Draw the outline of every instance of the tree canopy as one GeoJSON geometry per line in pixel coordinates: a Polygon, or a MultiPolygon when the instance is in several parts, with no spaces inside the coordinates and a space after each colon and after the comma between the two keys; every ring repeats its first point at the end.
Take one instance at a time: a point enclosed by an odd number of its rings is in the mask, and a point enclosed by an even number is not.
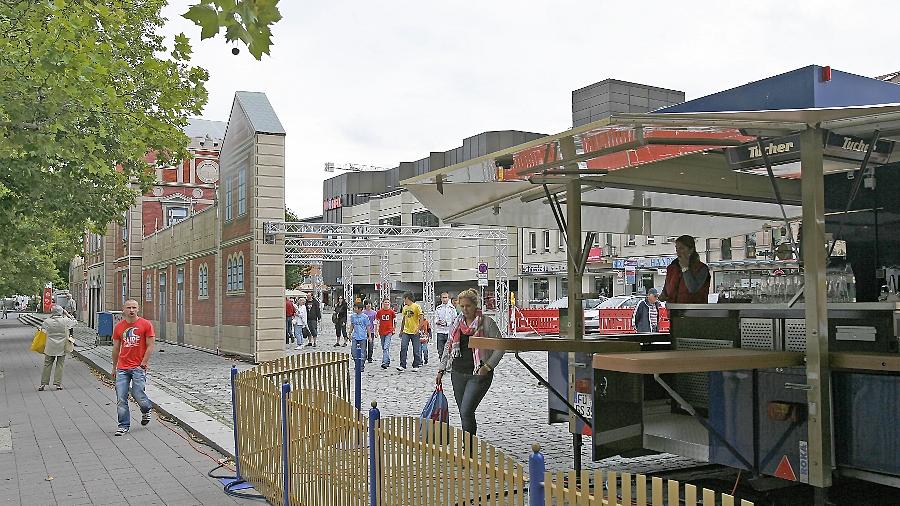
{"type": "Polygon", "coordinates": [[[215,37],[224,27],[226,41],[231,42],[242,41],[247,47],[250,53],[258,60],[265,54],[269,54],[269,49],[272,43],[270,26],[282,18],[277,6],[279,0],[202,0],[197,4],[193,5],[183,16],[201,27],[201,39],[215,37]]]}
{"type": "Polygon", "coordinates": [[[166,48],[159,33],[164,21],[159,12],[167,1],[115,2],[68,0],[1,0],[0,5],[0,232],[0,291],[21,291],[47,280],[61,254],[71,256],[86,228],[102,233],[108,223],[117,219],[154,180],[154,168],[172,165],[187,157],[187,136],[182,132],[189,116],[199,114],[206,101],[207,71],[187,63],[192,49],[185,35],[178,35],[172,48],[166,48]]]}

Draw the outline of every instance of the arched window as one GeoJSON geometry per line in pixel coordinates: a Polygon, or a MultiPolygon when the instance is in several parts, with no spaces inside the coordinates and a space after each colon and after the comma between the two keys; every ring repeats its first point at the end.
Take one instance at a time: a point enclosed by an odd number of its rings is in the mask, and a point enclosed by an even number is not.
{"type": "Polygon", "coordinates": [[[145,301],[148,302],[152,301],[152,289],[151,276],[147,276],[145,284],[145,301]]]}
{"type": "Polygon", "coordinates": [[[198,298],[204,298],[208,297],[208,265],[205,263],[199,267],[198,274],[198,298]]]}
{"type": "Polygon", "coordinates": [[[234,272],[233,263],[234,265],[233,257],[229,255],[227,262],[227,291],[230,292],[234,291],[234,272]]]}
{"type": "Polygon", "coordinates": [[[241,291],[244,289],[244,257],[242,253],[237,257],[236,276],[236,290],[241,291]]]}

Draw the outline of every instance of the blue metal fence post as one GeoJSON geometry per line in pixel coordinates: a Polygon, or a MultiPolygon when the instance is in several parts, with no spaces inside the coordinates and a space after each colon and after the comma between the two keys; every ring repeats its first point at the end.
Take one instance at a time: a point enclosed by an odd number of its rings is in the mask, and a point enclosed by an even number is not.
{"type": "Polygon", "coordinates": [[[289,458],[288,416],[287,399],[291,389],[290,383],[286,383],[282,384],[281,395],[282,448],[283,484],[283,501],[284,506],[289,506],[289,501],[290,473],[289,458]]]}
{"type": "Polygon", "coordinates": [[[363,360],[362,359],[362,350],[360,346],[357,346],[357,342],[355,341],[353,350],[355,365],[355,405],[357,412],[361,411],[361,397],[362,375],[363,360]]]}
{"type": "Polygon", "coordinates": [[[370,506],[378,506],[378,481],[376,460],[377,458],[375,430],[380,418],[380,413],[376,401],[372,401],[372,407],[369,411],[369,453],[370,487],[370,506]]]}
{"type": "Polygon", "coordinates": [[[544,506],[545,502],[544,484],[545,470],[546,472],[544,455],[540,453],[540,445],[536,443],[532,446],[533,453],[529,458],[529,506],[544,506]]]}
{"type": "Polygon", "coordinates": [[[238,433],[237,410],[236,397],[235,382],[238,371],[234,364],[231,369],[231,383],[233,426],[233,432],[235,448],[235,469],[236,479],[241,480],[239,453],[238,433]]]}

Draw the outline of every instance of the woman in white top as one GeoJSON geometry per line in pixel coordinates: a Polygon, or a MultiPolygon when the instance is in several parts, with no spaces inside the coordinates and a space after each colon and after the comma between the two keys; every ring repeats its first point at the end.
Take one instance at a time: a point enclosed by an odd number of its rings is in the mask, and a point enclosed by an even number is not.
{"type": "Polygon", "coordinates": [[[70,331],[76,326],[76,321],[64,315],[63,307],[55,304],[51,310],[51,316],[44,320],[40,327],[47,335],[44,351],[45,358],[42,372],[41,383],[37,390],[42,391],[49,385],[51,372],[55,361],[54,386],[57,391],[63,389],[61,384],[64,366],[65,355],[73,350],[74,344],[70,339],[70,331]]]}
{"type": "Polygon", "coordinates": [[[303,339],[306,335],[305,332],[307,325],[307,311],[305,301],[306,300],[301,298],[296,300],[294,303],[295,309],[295,313],[293,321],[294,329],[294,334],[296,342],[296,350],[302,349],[303,345],[303,339]]]}

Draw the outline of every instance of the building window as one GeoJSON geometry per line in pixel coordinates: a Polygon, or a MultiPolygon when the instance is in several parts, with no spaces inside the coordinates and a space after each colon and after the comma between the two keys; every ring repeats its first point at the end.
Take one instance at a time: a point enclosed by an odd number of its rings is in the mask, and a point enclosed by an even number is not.
{"type": "Polygon", "coordinates": [[[227,177],[224,181],[224,220],[229,222],[232,218],[232,179],[227,177]]]}
{"type": "Polygon", "coordinates": [[[753,259],[757,258],[757,239],[756,234],[748,234],[745,239],[745,257],[748,259],[753,259]]]}
{"type": "Polygon", "coordinates": [[[168,207],[166,210],[166,226],[171,226],[183,220],[187,217],[188,213],[188,208],[184,207],[168,207]]]}
{"type": "Polygon", "coordinates": [[[121,297],[122,305],[124,306],[126,300],[128,300],[128,272],[122,272],[121,281],[121,297]]]}
{"type": "Polygon", "coordinates": [[[128,213],[127,211],[123,213],[123,224],[121,228],[122,240],[127,242],[128,238],[128,213]]]}
{"type": "Polygon", "coordinates": [[[550,253],[550,231],[548,230],[544,230],[544,247],[543,251],[546,253],[550,253]]]}
{"type": "Polygon", "coordinates": [[[731,240],[730,238],[721,240],[721,260],[732,260],[731,240]]]}
{"type": "Polygon", "coordinates": [[[428,211],[420,211],[412,214],[412,225],[420,227],[435,227],[439,226],[439,221],[437,217],[432,213],[428,211]]]}
{"type": "Polygon", "coordinates": [[[673,236],[668,236],[666,237],[665,238],[665,243],[673,243],[676,241],[677,237],[673,236]]]}
{"type": "Polygon", "coordinates": [[[600,247],[600,235],[599,233],[595,233],[592,246],[595,247],[600,247]]]}
{"type": "Polygon", "coordinates": [[[247,194],[246,189],[247,185],[246,169],[240,169],[238,176],[237,194],[238,204],[237,216],[243,216],[246,212],[246,204],[247,194]]]}
{"type": "Polygon", "coordinates": [[[557,233],[558,237],[558,251],[566,251],[566,244],[565,235],[561,231],[557,233]]]}
{"type": "Polygon", "coordinates": [[[145,301],[148,302],[152,301],[152,287],[151,278],[152,277],[148,276],[145,283],[145,301]]]}
{"type": "Polygon", "coordinates": [[[244,291],[244,258],[242,254],[238,256],[236,263],[236,290],[240,291],[244,291]]]}
{"type": "Polygon", "coordinates": [[[397,216],[393,216],[379,219],[379,225],[396,226],[401,226],[401,218],[398,214],[397,216]]]}
{"type": "Polygon", "coordinates": [[[548,278],[533,278],[531,282],[532,303],[549,303],[549,283],[548,278]]]}
{"type": "Polygon", "coordinates": [[[636,244],[636,236],[634,235],[628,234],[627,237],[626,242],[626,246],[635,246],[636,244]]]}
{"type": "Polygon", "coordinates": [[[537,250],[536,243],[536,233],[534,232],[529,232],[529,237],[530,253],[535,254],[537,250]]]}
{"type": "Polygon", "coordinates": [[[198,298],[208,298],[208,265],[204,263],[199,267],[198,274],[198,298]]]}
{"type": "Polygon", "coordinates": [[[646,239],[646,245],[656,245],[656,240],[655,236],[647,236],[646,239]]]}

